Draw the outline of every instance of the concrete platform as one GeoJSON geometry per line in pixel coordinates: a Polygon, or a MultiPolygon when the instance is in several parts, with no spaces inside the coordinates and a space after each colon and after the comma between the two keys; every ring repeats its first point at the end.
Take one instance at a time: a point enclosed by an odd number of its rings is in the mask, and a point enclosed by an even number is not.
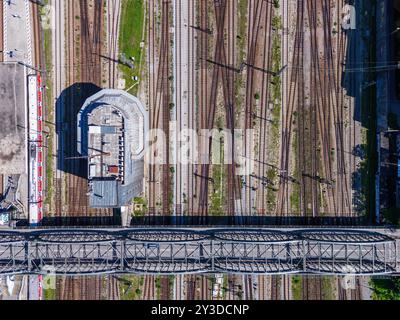
{"type": "Polygon", "coordinates": [[[26,173],[26,132],[27,118],[26,105],[26,68],[16,63],[0,63],[0,102],[1,106],[0,119],[0,174],[22,174],[26,173]]]}
{"type": "Polygon", "coordinates": [[[4,50],[7,54],[4,54],[4,61],[20,61],[28,65],[32,65],[32,36],[30,2],[29,0],[13,0],[9,5],[7,1],[2,1],[4,16],[3,24],[4,34],[4,50]],[[8,53],[12,51],[12,56],[8,53]]]}

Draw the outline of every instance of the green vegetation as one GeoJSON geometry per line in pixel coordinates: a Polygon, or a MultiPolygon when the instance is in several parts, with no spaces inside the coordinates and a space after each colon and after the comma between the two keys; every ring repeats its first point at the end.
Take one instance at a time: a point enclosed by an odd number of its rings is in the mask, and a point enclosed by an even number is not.
{"type": "MultiPolygon", "coordinates": [[[[211,199],[210,214],[214,216],[219,216],[224,215],[223,209],[224,205],[224,192],[222,188],[222,182],[225,178],[224,169],[225,169],[224,165],[218,164],[212,165],[212,177],[214,180],[213,186],[214,190],[213,194],[211,195],[211,199]]],[[[221,138],[220,151],[220,159],[221,163],[224,163],[224,144],[221,138]]]]}
{"type": "MultiPolygon", "coordinates": [[[[280,125],[282,96],[281,93],[281,76],[272,76],[270,87],[270,98],[272,106],[270,105],[267,107],[272,108],[272,117],[270,147],[268,148],[276,148],[279,141],[279,135],[280,125]]],[[[280,70],[281,66],[281,38],[278,32],[274,32],[272,42],[272,70],[276,72],[280,70]]],[[[276,191],[269,189],[267,191],[267,205],[268,211],[274,210],[276,202],[276,191]]],[[[278,15],[272,18],[272,26],[277,30],[282,29],[281,17],[278,15]]],[[[272,181],[276,178],[277,172],[273,169],[269,169],[267,173],[268,178],[272,181]]]]}
{"type": "MultiPolygon", "coordinates": [[[[244,61],[246,52],[247,24],[247,14],[248,0],[238,0],[238,23],[236,41],[236,45],[238,57],[238,62],[240,63],[244,61]]],[[[235,99],[236,105],[238,106],[235,111],[235,116],[239,117],[241,112],[243,109],[244,99],[244,95],[240,92],[245,88],[244,84],[244,80],[245,74],[240,72],[235,78],[235,82],[234,86],[236,94],[235,99]]]]}
{"type": "Polygon", "coordinates": [[[301,276],[297,275],[293,276],[292,277],[292,283],[291,281],[292,287],[292,291],[293,299],[296,300],[302,300],[302,280],[301,276]]]}
{"type": "Polygon", "coordinates": [[[371,285],[373,290],[372,299],[375,300],[400,300],[400,278],[398,277],[391,277],[393,278],[385,279],[376,279],[372,278],[370,282],[370,286],[371,285]]]}
{"type": "Polygon", "coordinates": [[[134,204],[137,204],[142,205],[142,209],[140,210],[134,210],[134,215],[137,217],[141,217],[145,215],[147,211],[147,203],[145,199],[140,197],[136,197],[135,199],[134,197],[134,204]]]}
{"type": "Polygon", "coordinates": [[[332,277],[327,276],[323,276],[322,279],[322,299],[327,300],[334,300],[333,291],[332,281],[333,281],[332,277]]]}
{"type": "Polygon", "coordinates": [[[173,205],[174,195],[173,189],[174,191],[174,179],[175,169],[172,167],[170,167],[170,172],[169,176],[171,188],[169,193],[169,197],[168,201],[170,210],[173,205]]]}
{"type": "Polygon", "coordinates": [[[223,300],[224,299],[226,299],[226,296],[229,289],[228,288],[229,284],[228,281],[228,277],[229,276],[225,275],[223,277],[223,284],[221,290],[223,300]]]}
{"type": "Polygon", "coordinates": [[[158,301],[161,297],[161,276],[157,276],[155,279],[156,296],[156,298],[158,301]]]}
{"type": "MultiPolygon", "coordinates": [[[[120,65],[120,69],[123,73],[125,81],[126,88],[130,88],[136,82],[131,78],[135,76],[140,76],[141,65],[142,61],[143,51],[141,47],[141,42],[144,41],[144,14],[145,6],[143,0],[123,0],[122,5],[122,11],[120,27],[119,44],[119,50],[120,54],[124,54],[129,60],[132,56],[135,58],[133,70],[127,66],[120,65]]],[[[130,92],[133,94],[137,94],[137,87],[134,87],[130,92]]]]}
{"type": "Polygon", "coordinates": [[[271,168],[267,170],[266,175],[267,179],[272,180],[276,177],[277,173],[277,169],[273,168],[271,168]]]}
{"type": "Polygon", "coordinates": [[[223,209],[224,202],[223,198],[223,191],[220,186],[221,186],[221,181],[223,178],[223,165],[217,164],[219,165],[213,165],[212,171],[212,175],[215,183],[214,184],[214,191],[211,197],[211,201],[210,214],[213,215],[219,216],[224,214],[223,209]]]}
{"type": "Polygon", "coordinates": [[[396,226],[400,227],[400,208],[391,208],[383,210],[383,216],[386,222],[388,222],[396,226]]]}
{"type": "Polygon", "coordinates": [[[239,61],[243,61],[244,60],[246,40],[245,38],[246,36],[247,14],[248,0],[239,0],[238,3],[238,30],[237,39],[238,57],[239,61]]]}
{"type": "MultiPolygon", "coordinates": [[[[290,200],[291,206],[292,208],[295,212],[300,214],[300,195],[301,191],[300,189],[300,185],[296,183],[295,182],[292,186],[292,191],[290,196],[290,200]]],[[[292,146],[294,154],[298,154],[298,139],[297,134],[293,134],[293,144],[292,146]]],[[[293,174],[294,177],[300,177],[299,170],[296,160],[296,162],[293,174]]]]}
{"type": "MultiPolygon", "coordinates": [[[[279,134],[279,124],[281,109],[281,79],[280,75],[272,76],[272,92],[273,110],[272,114],[273,118],[273,136],[276,138],[279,134]]],[[[272,69],[276,72],[280,70],[281,66],[281,39],[280,35],[276,32],[273,37],[272,50],[272,69]]],[[[282,29],[282,22],[280,16],[274,16],[272,20],[272,26],[277,30],[282,29]]]]}
{"type": "MultiPolygon", "coordinates": [[[[45,204],[50,205],[53,193],[53,174],[54,170],[53,151],[54,153],[53,146],[55,134],[55,126],[50,123],[56,123],[55,118],[55,114],[53,97],[52,76],[53,69],[52,60],[52,35],[51,28],[44,28],[44,44],[45,66],[46,73],[45,78],[45,103],[44,107],[45,113],[45,119],[47,122],[49,131],[45,133],[46,137],[46,191],[45,204]]],[[[46,6],[42,6],[40,12],[40,20],[48,22],[50,18],[49,13],[45,10],[46,6]]],[[[43,4],[48,5],[49,0],[46,0],[43,4]]]]}
{"type": "Polygon", "coordinates": [[[56,300],[56,289],[43,289],[43,296],[44,300],[50,300],[48,301],[55,300],[56,300]]]}
{"type": "Polygon", "coordinates": [[[142,291],[141,287],[143,286],[144,282],[143,277],[139,276],[122,276],[120,279],[119,283],[119,287],[121,294],[121,300],[137,300],[141,299],[142,291]]]}

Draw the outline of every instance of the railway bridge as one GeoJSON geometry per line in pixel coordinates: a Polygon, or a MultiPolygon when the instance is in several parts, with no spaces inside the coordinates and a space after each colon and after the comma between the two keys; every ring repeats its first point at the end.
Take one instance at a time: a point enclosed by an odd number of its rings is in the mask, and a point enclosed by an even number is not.
{"type": "Polygon", "coordinates": [[[309,228],[305,229],[228,228],[223,229],[209,228],[142,228],[129,229],[63,229],[19,230],[0,231],[0,275],[33,274],[83,275],[117,273],[148,274],[230,273],[243,274],[287,274],[291,273],[312,274],[338,274],[379,275],[399,273],[399,261],[398,242],[400,238],[398,230],[334,229],[325,229],[309,228]]]}

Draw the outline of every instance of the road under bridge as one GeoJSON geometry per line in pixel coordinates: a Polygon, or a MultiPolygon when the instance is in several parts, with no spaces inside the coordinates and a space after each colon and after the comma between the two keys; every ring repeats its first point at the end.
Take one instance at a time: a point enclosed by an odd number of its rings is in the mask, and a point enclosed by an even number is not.
{"type": "Polygon", "coordinates": [[[398,230],[322,229],[311,228],[303,229],[228,228],[222,229],[146,228],[129,229],[53,229],[9,231],[0,231],[0,275],[28,274],[84,275],[118,273],[145,274],[235,273],[240,274],[287,274],[291,273],[312,274],[338,274],[379,275],[399,273],[399,260],[398,244],[400,238],[398,230]]]}

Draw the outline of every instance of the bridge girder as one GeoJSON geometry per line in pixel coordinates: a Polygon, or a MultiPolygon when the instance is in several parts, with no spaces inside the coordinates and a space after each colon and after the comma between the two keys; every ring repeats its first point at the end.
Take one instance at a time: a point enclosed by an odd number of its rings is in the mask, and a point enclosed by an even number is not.
{"type": "Polygon", "coordinates": [[[0,232],[0,274],[15,274],[22,273],[45,274],[80,275],[107,273],[162,274],[208,273],[217,272],[251,274],[276,274],[299,273],[335,274],[355,274],[372,275],[396,273],[398,268],[396,241],[385,235],[374,232],[333,230],[302,230],[286,231],[255,229],[209,230],[204,231],[168,229],[159,230],[131,229],[114,231],[96,230],[55,230],[8,232],[0,232]]]}

